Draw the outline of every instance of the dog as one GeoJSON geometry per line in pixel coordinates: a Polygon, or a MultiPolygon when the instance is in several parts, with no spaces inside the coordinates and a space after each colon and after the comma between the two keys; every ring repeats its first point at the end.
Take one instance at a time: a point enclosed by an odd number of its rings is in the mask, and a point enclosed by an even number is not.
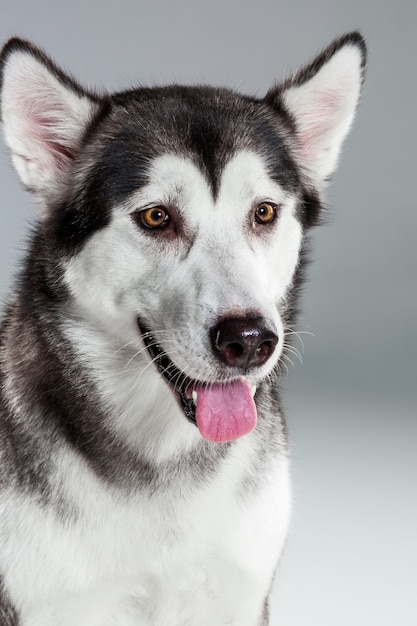
{"type": "Polygon", "coordinates": [[[2,626],[257,626],[269,624],[268,597],[286,537],[291,507],[287,432],[277,387],[296,322],[300,289],[306,269],[305,236],[321,217],[324,188],[334,171],[361,94],[366,56],[365,41],[354,31],[335,40],[308,65],[270,89],[264,98],[252,98],[221,87],[171,85],[106,94],[84,89],[32,43],[13,37],[1,52],[1,117],[5,138],[20,179],[37,201],[38,214],[25,258],[3,316],[0,350],[0,622],[2,626]]]}

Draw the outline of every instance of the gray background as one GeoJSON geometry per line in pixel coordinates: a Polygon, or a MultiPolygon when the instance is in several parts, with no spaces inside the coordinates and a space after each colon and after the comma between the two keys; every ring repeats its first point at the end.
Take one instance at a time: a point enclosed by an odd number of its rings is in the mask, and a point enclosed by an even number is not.
{"type": "MultiPolygon", "coordinates": [[[[304,299],[304,314],[298,329],[314,333],[305,337],[304,366],[298,365],[283,382],[293,450],[294,514],[289,543],[274,587],[272,619],[273,626],[417,625],[416,590],[417,552],[416,453],[416,343],[415,322],[417,318],[415,241],[417,224],[414,189],[416,162],[416,52],[417,4],[414,0],[393,2],[362,0],[226,1],[69,1],[65,4],[54,1],[0,1],[0,41],[16,33],[34,40],[86,84],[118,90],[134,83],[209,82],[235,87],[248,93],[263,94],[274,80],[306,61],[335,36],[358,27],[367,38],[370,52],[366,87],[356,124],[347,142],[339,171],[328,192],[328,224],[314,233],[314,261],[304,299]]],[[[0,237],[0,296],[4,300],[24,245],[24,233],[33,213],[32,200],[21,190],[3,147],[0,153],[0,183],[2,194],[0,237]]]]}

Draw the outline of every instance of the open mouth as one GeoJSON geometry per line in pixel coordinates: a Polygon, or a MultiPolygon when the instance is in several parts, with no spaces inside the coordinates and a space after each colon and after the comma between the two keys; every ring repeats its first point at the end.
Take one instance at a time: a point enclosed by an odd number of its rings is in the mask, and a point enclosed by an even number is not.
{"type": "Polygon", "coordinates": [[[143,340],[152,360],[159,372],[181,404],[183,412],[188,420],[199,428],[201,435],[209,441],[222,442],[234,440],[250,432],[256,425],[257,413],[253,395],[257,389],[250,385],[246,377],[235,378],[228,382],[204,382],[192,380],[173,363],[162,346],[158,343],[152,333],[139,319],[138,324],[143,340]]]}
{"type": "Polygon", "coordinates": [[[151,357],[159,372],[173,390],[179,396],[186,418],[192,423],[196,425],[195,401],[196,395],[195,386],[198,386],[175,366],[162,347],[157,342],[149,330],[144,326],[142,322],[138,321],[139,328],[141,332],[144,343],[151,357]]]}

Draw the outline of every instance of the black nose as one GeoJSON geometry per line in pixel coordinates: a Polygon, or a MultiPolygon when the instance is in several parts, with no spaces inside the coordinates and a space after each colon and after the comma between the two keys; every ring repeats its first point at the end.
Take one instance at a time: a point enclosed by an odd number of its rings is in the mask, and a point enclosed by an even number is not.
{"type": "Polygon", "coordinates": [[[224,318],[211,330],[211,339],[214,352],[217,358],[228,365],[241,368],[246,370],[252,367],[263,365],[272,354],[279,338],[268,326],[262,317],[250,318],[242,317],[224,318]]]}

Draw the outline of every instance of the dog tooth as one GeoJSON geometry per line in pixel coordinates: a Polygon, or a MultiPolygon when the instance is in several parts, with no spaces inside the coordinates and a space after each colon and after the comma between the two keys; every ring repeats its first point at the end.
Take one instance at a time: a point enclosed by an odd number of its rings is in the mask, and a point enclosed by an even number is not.
{"type": "Polygon", "coordinates": [[[195,405],[197,404],[197,401],[198,395],[196,390],[193,390],[192,393],[192,398],[195,405]]]}
{"type": "Polygon", "coordinates": [[[251,388],[251,394],[253,398],[256,392],[257,387],[256,385],[252,385],[251,388]]]}

